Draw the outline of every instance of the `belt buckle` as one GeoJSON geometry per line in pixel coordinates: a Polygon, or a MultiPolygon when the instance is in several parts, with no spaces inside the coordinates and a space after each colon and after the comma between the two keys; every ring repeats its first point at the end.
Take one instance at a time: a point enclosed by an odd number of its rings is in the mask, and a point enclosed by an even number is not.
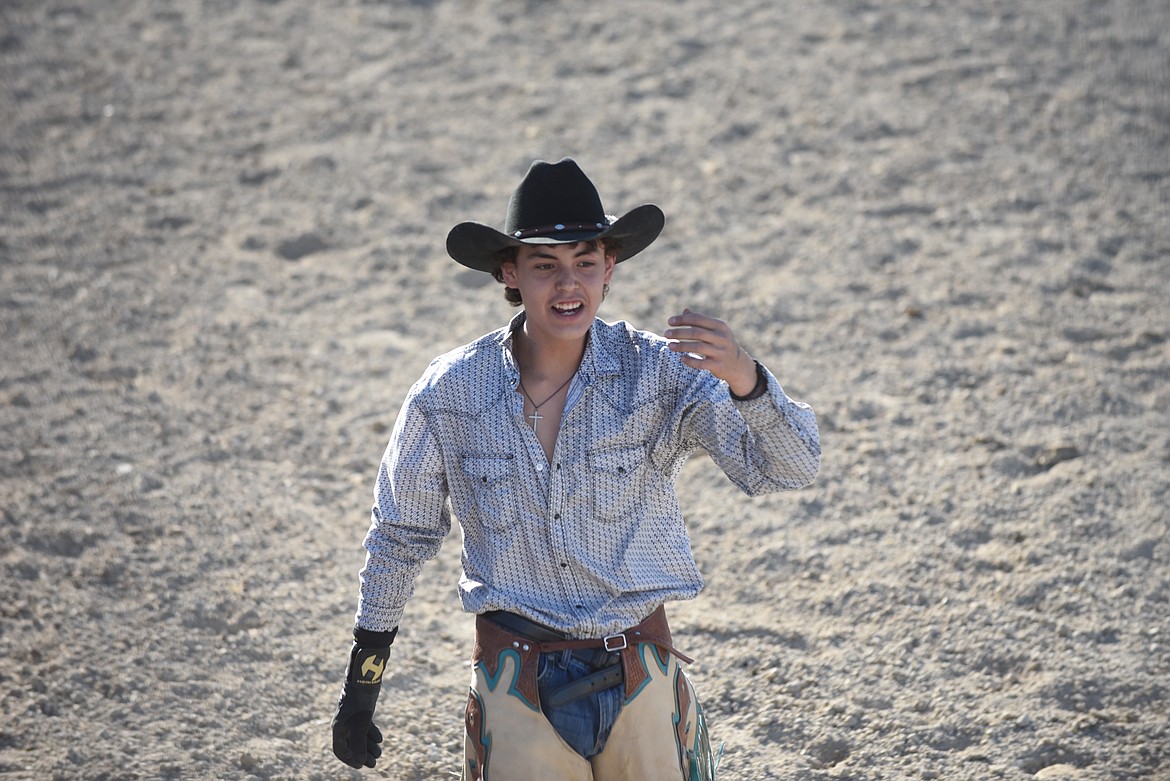
{"type": "Polygon", "coordinates": [[[618,634],[610,635],[603,638],[603,646],[606,652],[615,652],[625,650],[628,646],[627,638],[623,632],[618,634]]]}

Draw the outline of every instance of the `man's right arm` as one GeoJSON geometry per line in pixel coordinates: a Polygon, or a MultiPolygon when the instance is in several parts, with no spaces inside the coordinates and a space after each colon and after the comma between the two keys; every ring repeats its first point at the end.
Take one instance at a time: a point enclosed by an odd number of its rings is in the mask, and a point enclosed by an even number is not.
{"type": "Polygon", "coordinates": [[[356,626],[370,631],[390,631],[399,625],[406,602],[413,593],[415,581],[423,565],[437,554],[451,526],[446,477],[441,451],[425,416],[409,398],[399,416],[379,469],[370,526],[364,541],[367,557],[360,575],[361,584],[356,626]]]}
{"type": "Polygon", "coordinates": [[[446,482],[441,453],[424,417],[408,397],[380,464],[371,524],[365,539],[366,563],[360,574],[361,587],[353,643],[342,692],[332,724],[334,754],[351,767],[374,767],[381,750],[382,734],[373,721],[383,675],[390,662],[390,647],[396,635],[405,604],[413,592],[414,582],[423,564],[437,553],[450,529],[446,482]]]}

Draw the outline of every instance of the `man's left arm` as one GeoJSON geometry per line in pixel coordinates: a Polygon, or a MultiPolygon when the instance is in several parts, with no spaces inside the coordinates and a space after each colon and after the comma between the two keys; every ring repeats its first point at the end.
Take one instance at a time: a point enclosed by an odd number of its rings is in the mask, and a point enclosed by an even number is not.
{"type": "Polygon", "coordinates": [[[733,481],[749,494],[799,488],[813,481],[819,469],[820,459],[819,433],[815,415],[808,405],[790,399],[772,374],[742,347],[725,321],[686,309],[682,314],[671,317],[665,335],[673,352],[680,353],[681,363],[702,370],[727,383],[735,409],[728,412],[726,400],[721,406],[705,400],[698,405],[706,411],[696,419],[699,438],[705,448],[733,481]],[[726,420],[729,415],[741,422],[726,420]]]}

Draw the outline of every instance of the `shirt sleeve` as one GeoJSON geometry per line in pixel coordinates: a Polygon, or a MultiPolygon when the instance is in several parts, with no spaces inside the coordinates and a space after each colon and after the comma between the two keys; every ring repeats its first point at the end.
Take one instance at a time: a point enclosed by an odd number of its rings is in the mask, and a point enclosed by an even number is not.
{"type": "Polygon", "coordinates": [[[708,372],[699,372],[688,389],[684,403],[686,422],[684,428],[741,490],[752,496],[804,487],[814,480],[819,470],[821,452],[816,415],[808,404],[789,399],[773,374],[764,367],[760,368],[768,386],[761,395],[742,400],[733,400],[726,385],[708,372]]]}
{"type": "Polygon", "coordinates": [[[356,626],[373,631],[387,631],[399,625],[406,603],[413,594],[415,581],[423,565],[437,554],[451,526],[448,491],[441,451],[424,414],[408,395],[381,462],[376,482],[371,524],[365,538],[366,562],[360,573],[360,590],[356,626]]]}

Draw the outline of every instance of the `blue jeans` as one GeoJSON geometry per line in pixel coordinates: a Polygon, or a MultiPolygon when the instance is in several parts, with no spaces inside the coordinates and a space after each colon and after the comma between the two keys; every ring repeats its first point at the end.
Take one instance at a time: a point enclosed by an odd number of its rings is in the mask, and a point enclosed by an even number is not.
{"type": "Polygon", "coordinates": [[[623,704],[625,687],[619,685],[592,694],[555,708],[545,704],[552,692],[595,671],[596,667],[572,655],[572,651],[566,650],[541,654],[538,669],[538,687],[543,713],[562,738],[583,758],[589,759],[602,751],[623,704]]]}

